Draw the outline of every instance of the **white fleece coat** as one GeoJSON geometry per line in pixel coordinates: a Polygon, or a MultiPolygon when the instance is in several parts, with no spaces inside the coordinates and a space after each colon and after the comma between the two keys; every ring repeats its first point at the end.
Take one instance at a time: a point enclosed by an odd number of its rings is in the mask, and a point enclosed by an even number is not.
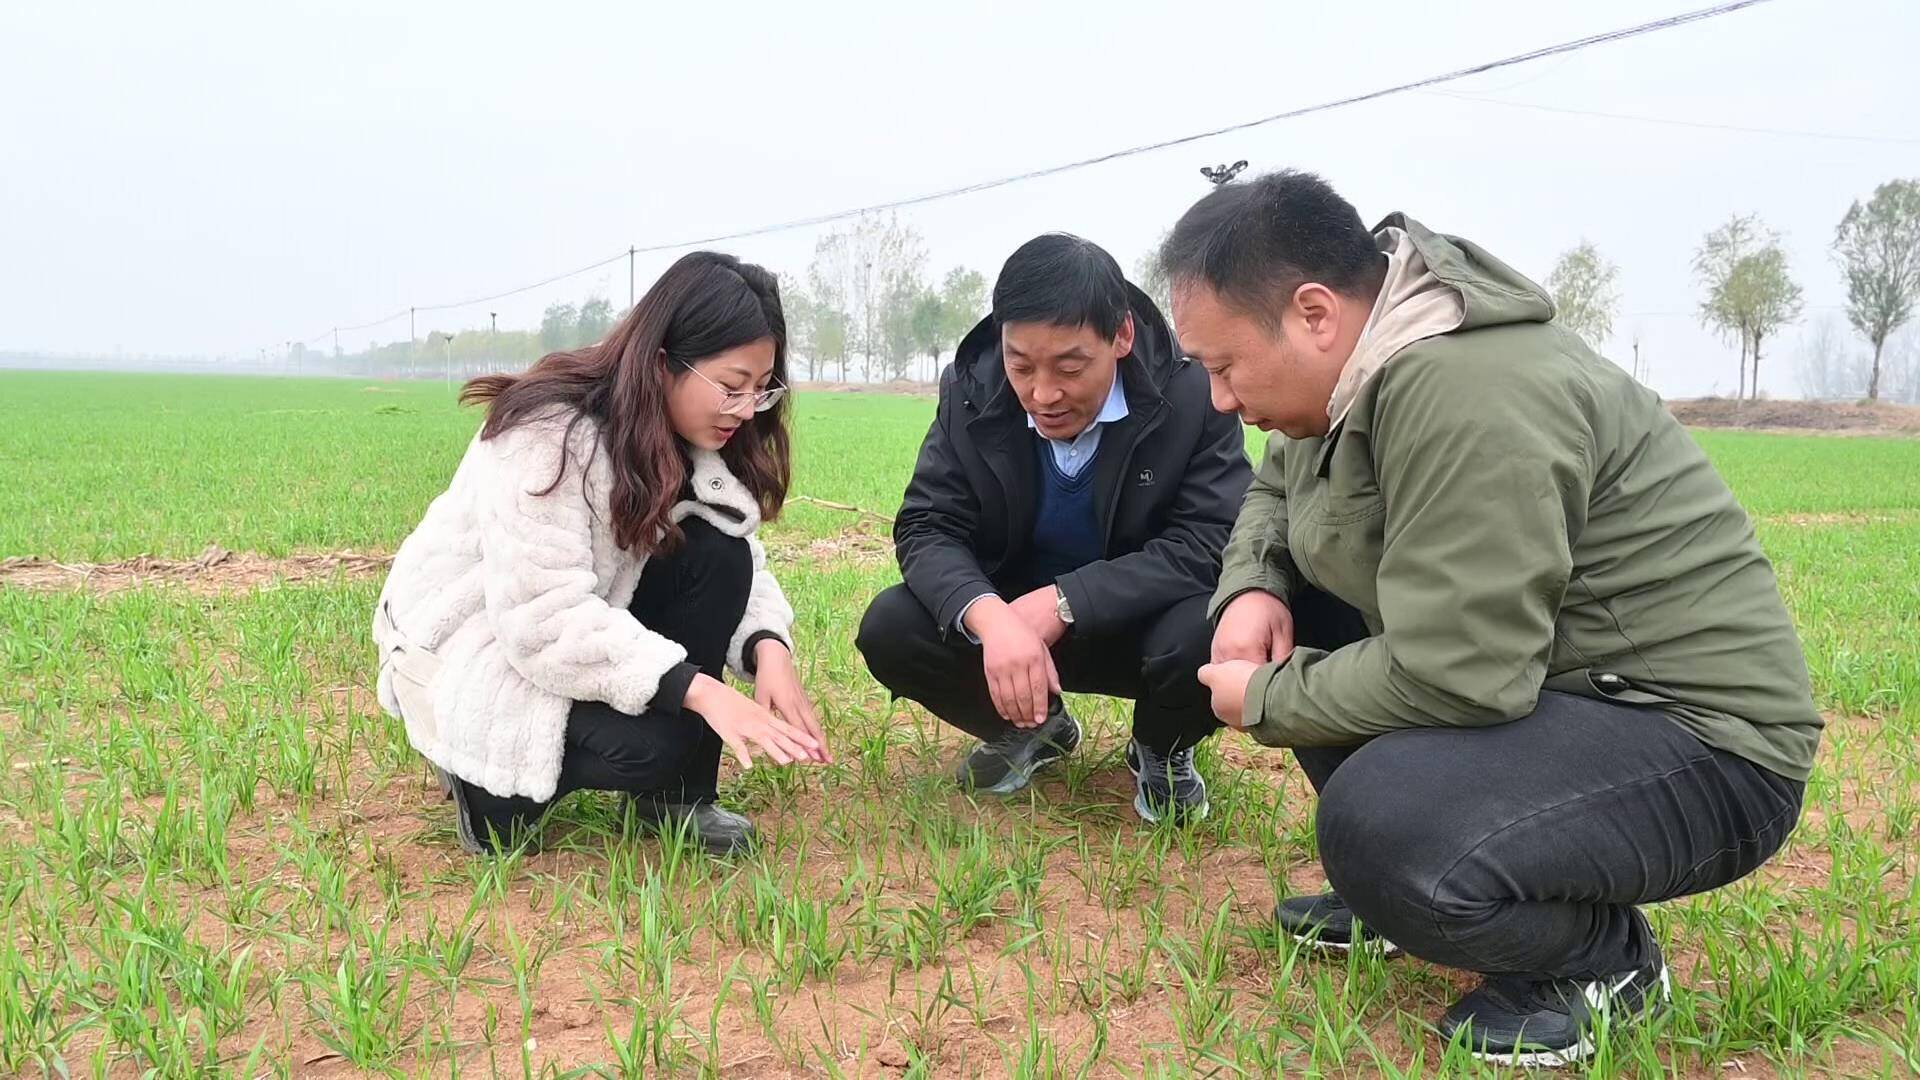
{"type": "MultiPolygon", "coordinates": [[[[598,428],[589,418],[574,428],[566,476],[545,496],[561,462],[561,441],[572,413],[554,411],[484,442],[476,434],[450,483],[397,553],[379,600],[392,622],[375,612],[374,635],[382,659],[377,692],[383,709],[406,722],[410,743],[434,764],[495,794],[549,800],[556,790],[570,705],[577,700],[600,700],[629,715],[644,713],[663,676],[686,659],[685,648],[642,625],[627,610],[647,560],[616,545],[609,510],[610,476],[605,453],[594,454],[598,428]],[[403,717],[394,692],[390,658],[400,648],[424,650],[439,661],[431,686],[431,724],[403,717]]],[[[748,539],[755,573],[744,617],[731,638],[726,664],[744,679],[742,646],[755,633],[769,631],[791,646],[792,609],[770,572],[756,533],[761,520],[755,500],[714,451],[691,452],[693,498],[674,507],[675,521],[697,515],[725,534],[748,539]]]]}

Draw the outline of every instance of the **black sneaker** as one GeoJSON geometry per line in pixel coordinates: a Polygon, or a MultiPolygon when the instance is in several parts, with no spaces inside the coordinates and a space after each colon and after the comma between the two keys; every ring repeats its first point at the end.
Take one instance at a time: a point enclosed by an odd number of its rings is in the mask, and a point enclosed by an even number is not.
{"type": "Polygon", "coordinates": [[[1189,822],[1203,820],[1210,811],[1206,783],[1195,767],[1192,747],[1164,754],[1134,739],[1129,744],[1126,754],[1127,765],[1136,778],[1136,797],[1133,805],[1137,814],[1147,822],[1157,823],[1169,815],[1177,821],[1189,822]]]}
{"type": "Polygon", "coordinates": [[[656,833],[685,828],[688,836],[709,854],[725,858],[750,851],[757,842],[757,831],[749,818],[712,802],[682,803],[635,796],[629,799],[637,821],[643,829],[656,833]]]}
{"type": "Polygon", "coordinates": [[[1073,752],[1082,741],[1081,725],[1057,702],[1039,728],[1010,728],[1006,733],[973,749],[961,762],[956,773],[956,780],[963,791],[1005,796],[1025,788],[1040,768],[1073,752]]]}
{"type": "Polygon", "coordinates": [[[1275,917],[1278,927],[1297,941],[1320,949],[1341,952],[1350,952],[1357,943],[1377,948],[1387,956],[1401,952],[1396,944],[1356,921],[1351,910],[1337,894],[1328,892],[1323,894],[1288,898],[1276,906],[1275,917]]]}
{"type": "Polygon", "coordinates": [[[1595,1053],[1595,1040],[1602,1017],[1615,1027],[1647,1017],[1662,1007],[1671,995],[1671,981],[1664,961],[1657,952],[1652,962],[1643,967],[1597,980],[1542,980],[1511,976],[1489,976],[1481,987],[1461,999],[1443,1016],[1438,1033],[1450,1042],[1465,1028],[1465,1044],[1476,1059],[1528,1067],[1557,1067],[1581,1062],[1595,1053]]]}

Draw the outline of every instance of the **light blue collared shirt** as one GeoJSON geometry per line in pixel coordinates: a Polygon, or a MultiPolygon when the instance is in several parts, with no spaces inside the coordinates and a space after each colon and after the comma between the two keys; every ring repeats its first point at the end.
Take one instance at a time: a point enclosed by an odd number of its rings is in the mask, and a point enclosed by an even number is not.
{"type": "MultiPolygon", "coordinates": [[[[1069,440],[1044,439],[1051,447],[1056,465],[1064,476],[1072,478],[1097,454],[1103,426],[1127,417],[1129,412],[1119,371],[1116,367],[1115,375],[1106,400],[1093,422],[1080,434],[1069,440]]],[[[1027,420],[1029,428],[1037,431],[1037,424],[1030,413],[1027,420]]]]}
{"type": "MultiPolygon", "coordinates": [[[[1097,454],[1103,426],[1129,416],[1122,378],[1117,367],[1106,401],[1092,423],[1073,439],[1061,440],[1041,437],[1051,450],[1056,466],[1063,475],[1069,478],[1076,476],[1097,454]]],[[[973,605],[991,593],[984,593],[965,604],[956,620],[956,627],[965,638],[978,645],[979,640],[966,625],[964,618],[973,605]]],[[[1027,415],[1028,428],[1037,431],[1037,425],[1032,415],[1027,415]]]]}

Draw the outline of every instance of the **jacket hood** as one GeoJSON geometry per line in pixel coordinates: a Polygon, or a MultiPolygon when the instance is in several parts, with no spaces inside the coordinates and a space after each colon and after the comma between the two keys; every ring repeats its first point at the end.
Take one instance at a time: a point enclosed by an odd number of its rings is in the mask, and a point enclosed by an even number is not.
{"type": "Polygon", "coordinates": [[[1434,233],[1406,215],[1397,213],[1383,220],[1373,233],[1376,245],[1387,260],[1387,269],[1367,321],[1341,373],[1326,408],[1332,425],[1339,425],[1367,384],[1405,349],[1418,341],[1459,331],[1508,323],[1541,322],[1551,319],[1554,310],[1549,296],[1537,285],[1468,241],[1434,233]]]}
{"type": "Polygon", "coordinates": [[[1425,262],[1429,272],[1460,295],[1465,315],[1458,329],[1467,330],[1502,324],[1551,321],[1555,311],[1549,292],[1473,242],[1457,237],[1436,233],[1403,213],[1396,212],[1386,217],[1374,230],[1376,237],[1389,228],[1400,229],[1425,262]]]}

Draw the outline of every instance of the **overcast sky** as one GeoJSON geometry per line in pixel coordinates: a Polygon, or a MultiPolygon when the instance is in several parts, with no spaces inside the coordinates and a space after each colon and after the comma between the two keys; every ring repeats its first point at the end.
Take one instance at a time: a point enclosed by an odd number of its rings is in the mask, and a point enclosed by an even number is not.
{"type": "MultiPolygon", "coordinates": [[[[10,4],[0,11],[0,349],[248,354],[398,311],[516,287],[640,245],[729,231],[898,198],[1224,125],[1698,7],[1707,0],[1298,3],[715,4],[10,4]]],[[[1017,243],[1040,231],[1065,228],[1103,243],[1128,267],[1206,186],[1197,166],[1247,157],[1257,171],[1293,165],[1323,173],[1372,221],[1395,209],[1480,243],[1538,279],[1583,236],[1621,266],[1622,310],[1610,352],[1625,363],[1637,330],[1659,389],[1671,395],[1733,390],[1735,352],[1697,328],[1690,258],[1703,233],[1736,212],[1756,212],[1783,234],[1813,320],[1844,300],[1826,245],[1847,204],[1893,176],[1920,176],[1920,4],[1909,0],[1781,0],[1719,19],[1464,80],[1447,91],[1504,102],[1677,121],[1881,137],[1885,142],[1768,135],[1583,116],[1419,92],[905,211],[927,240],[934,275],[958,263],[992,272],[1017,243]]],[[[600,293],[626,304],[625,262],[508,300],[420,317],[419,329],[533,325],[545,304],[600,293]]],[[[819,229],[718,245],[787,273],[803,274],[819,229]]],[[[1770,352],[1762,386],[1790,395],[1794,328],[1770,352]]],[[[346,349],[407,336],[406,317],[341,338],[346,349]]],[[[641,286],[673,256],[641,257],[641,286]]]]}

